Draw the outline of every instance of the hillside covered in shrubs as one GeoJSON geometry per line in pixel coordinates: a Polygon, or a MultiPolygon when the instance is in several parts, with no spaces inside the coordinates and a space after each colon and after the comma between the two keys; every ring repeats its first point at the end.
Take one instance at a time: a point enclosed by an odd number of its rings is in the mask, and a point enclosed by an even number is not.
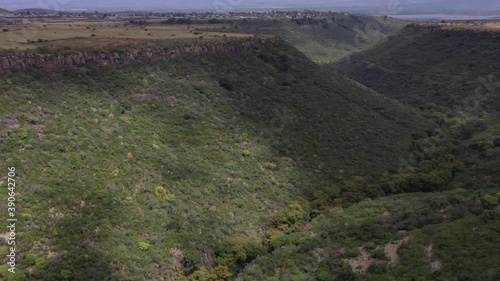
{"type": "MultiPolygon", "coordinates": [[[[262,43],[239,53],[174,57],[169,60],[148,59],[118,66],[88,65],[81,67],[48,71],[37,69],[0,75],[0,152],[4,159],[3,170],[12,165],[17,170],[19,215],[17,238],[19,262],[16,274],[8,273],[6,265],[0,266],[1,280],[182,280],[186,281],[273,280],[469,280],[494,281],[500,278],[498,157],[499,141],[490,134],[498,129],[493,115],[469,115],[465,118],[439,102],[413,104],[376,86],[377,92],[354,81],[332,65],[318,65],[294,47],[283,41],[262,43]]],[[[3,193],[0,208],[8,208],[3,193]]],[[[0,219],[7,220],[7,214],[1,211],[0,219]]]]}

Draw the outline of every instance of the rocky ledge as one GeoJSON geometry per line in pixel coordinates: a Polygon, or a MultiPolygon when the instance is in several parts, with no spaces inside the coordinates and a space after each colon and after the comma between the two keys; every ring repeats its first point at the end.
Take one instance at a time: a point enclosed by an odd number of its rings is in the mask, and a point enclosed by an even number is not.
{"type": "Polygon", "coordinates": [[[194,45],[160,49],[133,49],[121,52],[80,52],[72,54],[57,55],[49,54],[39,54],[27,51],[27,52],[0,57],[0,75],[6,72],[27,70],[36,68],[51,70],[83,66],[90,63],[105,65],[109,65],[126,64],[135,61],[147,59],[170,59],[188,55],[209,55],[232,54],[238,54],[246,50],[254,48],[262,44],[279,41],[274,37],[267,37],[263,38],[255,37],[255,38],[226,42],[211,42],[204,44],[198,44],[194,45]]]}

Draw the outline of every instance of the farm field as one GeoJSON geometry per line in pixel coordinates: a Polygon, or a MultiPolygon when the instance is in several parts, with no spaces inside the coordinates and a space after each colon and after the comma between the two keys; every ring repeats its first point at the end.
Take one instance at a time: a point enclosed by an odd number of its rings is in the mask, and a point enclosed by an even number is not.
{"type": "Polygon", "coordinates": [[[448,29],[465,29],[479,31],[483,30],[484,31],[500,31],[500,22],[459,22],[455,23],[448,23],[440,24],[440,27],[441,26],[448,29]]]}
{"type": "Polygon", "coordinates": [[[205,29],[204,25],[149,25],[146,27],[129,24],[128,21],[87,21],[83,20],[79,21],[56,20],[44,21],[30,21],[22,20],[24,21],[1,26],[2,32],[0,32],[0,49],[19,49],[21,50],[32,49],[39,47],[96,47],[151,43],[155,44],[160,43],[163,45],[176,44],[183,42],[202,39],[207,40],[214,40],[226,38],[242,38],[254,36],[253,34],[243,33],[227,33],[215,31],[198,31],[198,29],[205,29]]]}

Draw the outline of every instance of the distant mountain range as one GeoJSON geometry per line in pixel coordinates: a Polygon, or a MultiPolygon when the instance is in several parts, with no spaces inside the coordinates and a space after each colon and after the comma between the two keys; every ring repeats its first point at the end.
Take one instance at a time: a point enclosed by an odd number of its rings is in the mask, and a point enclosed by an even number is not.
{"type": "Polygon", "coordinates": [[[29,13],[42,14],[51,14],[58,13],[61,11],[50,9],[32,8],[28,8],[26,9],[20,9],[13,11],[15,12],[22,13],[31,12],[29,13]]]}
{"type": "Polygon", "coordinates": [[[125,9],[165,11],[170,10],[210,10],[227,11],[250,10],[287,9],[324,9],[351,11],[363,13],[385,13],[389,14],[406,13],[426,13],[445,12],[468,11],[483,11],[500,9],[500,1],[494,0],[402,0],[398,1],[384,0],[356,0],[352,1],[344,0],[313,0],[309,1],[289,0],[250,0],[246,1],[238,0],[188,0],[184,1],[176,0],[146,0],[142,1],[132,0],[86,0],[59,1],[62,4],[56,6],[49,4],[45,5],[45,2],[32,0],[19,0],[14,3],[4,4],[4,8],[13,10],[24,9],[75,10],[103,10],[116,11],[125,9]]]}
{"type": "Polygon", "coordinates": [[[437,1],[428,3],[414,3],[403,5],[405,12],[414,13],[421,13],[444,12],[449,12],[466,11],[470,12],[475,11],[487,11],[500,10],[500,1],[492,0],[478,0],[474,1],[468,0],[441,0],[437,1]]]}

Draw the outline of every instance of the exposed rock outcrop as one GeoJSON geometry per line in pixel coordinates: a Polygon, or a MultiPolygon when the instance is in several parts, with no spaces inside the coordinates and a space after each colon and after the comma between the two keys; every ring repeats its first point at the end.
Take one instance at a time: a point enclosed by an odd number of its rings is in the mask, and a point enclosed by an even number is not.
{"type": "Polygon", "coordinates": [[[39,54],[31,52],[22,53],[0,57],[0,75],[6,72],[27,70],[35,68],[46,69],[51,70],[82,66],[91,63],[106,65],[126,64],[134,61],[146,59],[168,59],[175,58],[186,55],[209,55],[232,54],[238,54],[244,51],[265,43],[277,42],[280,39],[273,37],[266,37],[264,38],[255,38],[226,42],[212,42],[204,44],[158,49],[133,49],[121,52],[80,52],[72,54],[57,55],[49,54],[39,54]]]}

